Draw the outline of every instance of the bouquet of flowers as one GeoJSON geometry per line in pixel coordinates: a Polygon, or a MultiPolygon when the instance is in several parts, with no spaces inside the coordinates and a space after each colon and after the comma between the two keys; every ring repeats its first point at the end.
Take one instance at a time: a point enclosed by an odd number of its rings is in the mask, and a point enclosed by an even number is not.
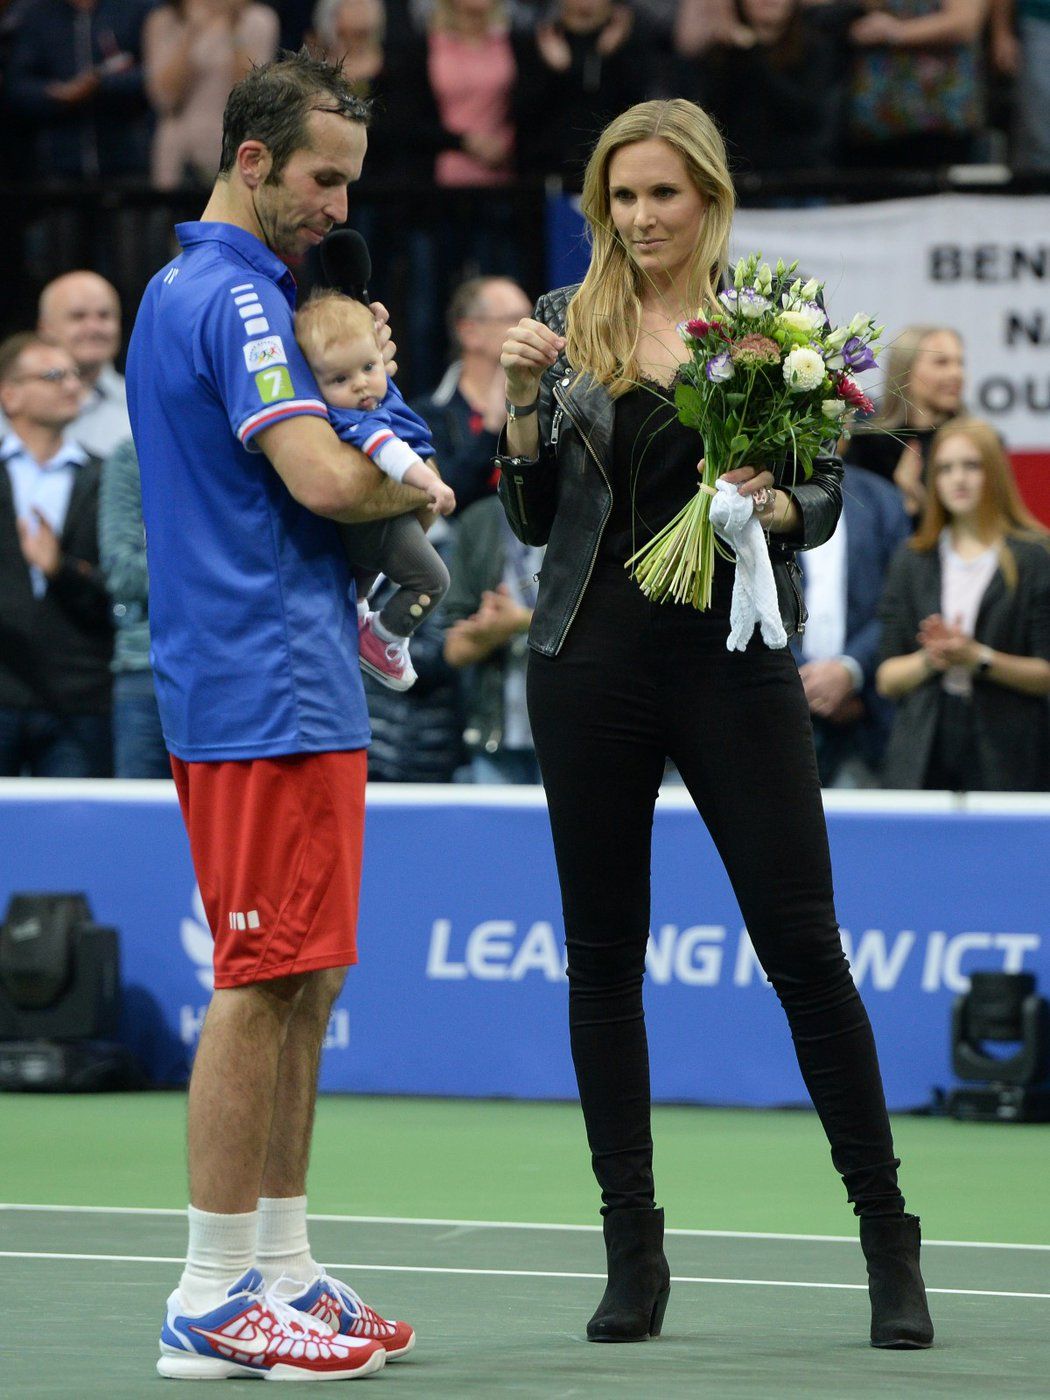
{"type": "Polygon", "coordinates": [[[737,466],[787,462],[791,481],[808,478],[821,447],[841,434],[847,414],[874,408],[852,376],[874,366],[878,338],[884,329],[860,313],[846,326],[831,328],[822,300],[823,283],[794,277],[798,264],[779,261],[774,271],[754,253],[737,262],[733,288],[719,294],[719,308],[712,320],[693,319],[678,327],[689,354],[674,395],[680,421],[702,434],[704,468],[697,494],[659,534],[626,562],[644,593],[655,601],[688,602],[701,611],[710,606],[715,540],[709,512],[716,479],[737,466]]]}

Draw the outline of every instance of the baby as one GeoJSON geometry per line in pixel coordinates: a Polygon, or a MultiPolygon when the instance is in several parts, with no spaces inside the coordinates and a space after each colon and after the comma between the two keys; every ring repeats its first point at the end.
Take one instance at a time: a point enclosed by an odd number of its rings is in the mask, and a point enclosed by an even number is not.
{"type": "MultiPolygon", "coordinates": [[[[455,495],[424,459],[434,457],[428,426],[408,408],[396,387],[388,381],[371,311],[363,304],[337,292],[323,291],[310,297],[295,317],[296,336],[328,406],[330,420],[338,436],[361,450],[390,478],[424,490],[433,509],[446,516],[455,509],[455,495]]],[[[387,519],[339,527],[354,572],[359,601],[365,598],[381,572],[399,587],[378,613],[369,612],[365,602],[358,602],[360,667],[391,689],[406,690],[417,680],[408,652],[408,639],[449,588],[448,571],[413,513],[387,519]]]]}

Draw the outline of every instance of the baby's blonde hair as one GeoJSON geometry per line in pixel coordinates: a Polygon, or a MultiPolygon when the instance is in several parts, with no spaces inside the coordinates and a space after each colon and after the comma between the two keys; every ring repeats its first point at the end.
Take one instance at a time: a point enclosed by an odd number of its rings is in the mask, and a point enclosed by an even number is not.
{"type": "Polygon", "coordinates": [[[367,336],[378,345],[374,319],[371,310],[362,303],[333,290],[320,290],[313,293],[295,316],[295,332],[298,343],[309,360],[315,359],[337,342],[367,336]]]}

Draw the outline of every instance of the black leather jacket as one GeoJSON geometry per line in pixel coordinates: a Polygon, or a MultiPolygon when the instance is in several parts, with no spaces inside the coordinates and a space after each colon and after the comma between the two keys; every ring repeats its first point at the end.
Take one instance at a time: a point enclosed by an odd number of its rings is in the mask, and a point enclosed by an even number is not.
{"type": "MultiPolygon", "coordinates": [[[[541,378],[539,410],[540,451],[536,459],[498,455],[496,461],[501,470],[499,490],[513,532],[526,544],[547,545],[529,643],[534,650],[550,656],[558,654],[578,610],[595,563],[602,533],[612,507],[612,493],[604,465],[611,451],[615,404],[605,389],[588,374],[575,374],[563,354],[541,378]]],[[[795,551],[824,543],[833,533],[841,511],[842,465],[836,456],[817,457],[810,480],[797,485],[776,484],[794,496],[802,516],[801,536],[771,536],[770,549],[782,620],[789,637],[803,632],[806,618],[801,571],[795,557],[795,551]]],[[[576,285],[547,293],[538,302],[533,317],[562,335],[567,305],[577,289],[576,285]]]]}

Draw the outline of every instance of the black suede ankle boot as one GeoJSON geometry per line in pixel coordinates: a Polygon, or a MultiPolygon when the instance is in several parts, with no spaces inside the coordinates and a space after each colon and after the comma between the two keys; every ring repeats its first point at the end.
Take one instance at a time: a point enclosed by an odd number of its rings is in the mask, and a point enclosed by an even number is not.
{"type": "Polygon", "coordinates": [[[643,1341],[659,1335],[670,1290],[670,1270],[663,1251],[664,1213],[662,1209],[614,1209],[606,1215],[604,1221],[608,1282],[601,1302],[587,1326],[587,1339],[596,1342],[630,1342],[643,1341]]]}
{"type": "Polygon", "coordinates": [[[901,1349],[926,1348],[932,1344],[934,1332],[919,1264],[920,1242],[920,1220],[912,1215],[882,1217],[860,1217],[860,1238],[867,1265],[871,1306],[871,1346],[880,1348],[901,1349]]]}

